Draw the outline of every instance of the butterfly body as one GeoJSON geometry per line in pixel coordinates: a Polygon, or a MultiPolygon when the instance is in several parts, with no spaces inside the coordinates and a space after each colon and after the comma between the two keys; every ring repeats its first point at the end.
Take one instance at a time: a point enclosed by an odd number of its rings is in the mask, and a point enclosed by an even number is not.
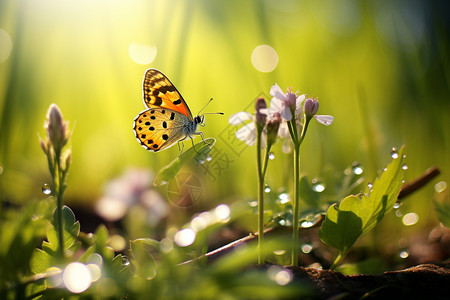
{"type": "Polygon", "coordinates": [[[197,132],[199,125],[204,125],[204,115],[193,117],[186,103],[179,92],[166,76],[156,69],[148,69],[145,73],[143,83],[143,96],[144,104],[147,108],[136,116],[134,120],[133,128],[137,141],[146,149],[154,152],[166,149],[183,140],[194,135],[199,135],[203,137],[202,132],[197,132]]]}

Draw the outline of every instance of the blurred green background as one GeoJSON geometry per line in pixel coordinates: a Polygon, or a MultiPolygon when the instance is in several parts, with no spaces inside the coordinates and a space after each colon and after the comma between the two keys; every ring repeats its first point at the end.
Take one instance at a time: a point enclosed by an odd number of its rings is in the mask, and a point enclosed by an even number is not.
{"type": "MultiPolygon", "coordinates": [[[[133,119],[144,108],[141,91],[142,78],[146,68],[157,68],[167,75],[180,91],[195,115],[212,96],[214,100],[205,111],[223,111],[225,116],[207,115],[204,136],[218,139],[210,162],[191,169],[201,181],[203,189],[197,209],[209,209],[218,203],[256,197],[255,147],[244,147],[234,139],[235,128],[227,124],[229,116],[244,109],[253,112],[253,102],[260,95],[269,95],[270,87],[277,82],[284,91],[289,87],[320,99],[319,114],[332,114],[336,120],[329,128],[314,122],[302,147],[301,171],[319,179],[326,169],[340,174],[354,161],[360,162],[369,181],[390,161],[390,149],[406,144],[408,168],[406,180],[414,179],[432,165],[441,168],[441,176],[409,198],[403,206],[404,212],[415,211],[420,215],[419,224],[437,223],[433,209],[434,184],[439,181],[449,182],[450,119],[449,88],[449,5],[447,1],[356,1],[350,0],[292,1],[229,1],[45,0],[0,0],[0,136],[1,196],[6,203],[21,203],[33,198],[44,198],[40,186],[50,181],[45,158],[39,146],[38,134],[44,136],[43,122],[49,105],[56,102],[73,129],[72,144],[73,158],[65,201],[73,207],[91,208],[103,194],[106,183],[131,168],[158,170],[178,156],[178,146],[157,154],[146,151],[136,142],[132,129],[133,119]],[[253,57],[252,53],[259,45],[269,45],[276,52],[253,57]]],[[[267,182],[274,190],[291,185],[291,157],[282,153],[280,143],[274,148],[275,158],[269,166],[267,182]]]]}

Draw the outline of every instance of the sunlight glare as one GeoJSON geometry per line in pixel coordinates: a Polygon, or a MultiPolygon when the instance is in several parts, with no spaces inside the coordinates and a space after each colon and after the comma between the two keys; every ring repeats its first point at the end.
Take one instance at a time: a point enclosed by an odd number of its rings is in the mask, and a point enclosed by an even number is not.
{"type": "Polygon", "coordinates": [[[63,275],[63,280],[66,287],[70,292],[75,293],[80,293],[88,289],[91,284],[92,280],[92,276],[90,271],[88,267],[81,263],[77,262],[73,262],[68,265],[65,269],[63,275]]]}
{"type": "Polygon", "coordinates": [[[188,228],[187,228],[177,232],[175,235],[174,240],[177,245],[181,247],[186,247],[192,244],[195,240],[196,234],[192,229],[188,228]]]}
{"type": "Polygon", "coordinates": [[[229,221],[231,212],[229,206],[225,204],[221,204],[215,208],[215,214],[217,218],[218,218],[220,222],[225,222],[229,221]]]}
{"type": "Polygon", "coordinates": [[[271,47],[267,45],[258,45],[253,51],[251,57],[251,61],[254,68],[261,72],[272,72],[276,67],[278,63],[278,55],[276,51],[271,47]]]}
{"type": "Polygon", "coordinates": [[[155,45],[147,45],[136,43],[130,43],[128,51],[129,53],[130,58],[135,62],[142,65],[150,64],[155,58],[157,54],[157,50],[155,45]]]}

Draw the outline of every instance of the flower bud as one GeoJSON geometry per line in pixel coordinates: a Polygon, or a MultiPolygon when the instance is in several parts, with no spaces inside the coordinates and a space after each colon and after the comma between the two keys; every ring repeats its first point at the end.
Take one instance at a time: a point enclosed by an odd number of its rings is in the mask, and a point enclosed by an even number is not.
{"type": "Polygon", "coordinates": [[[290,108],[294,108],[296,107],[296,103],[297,95],[294,93],[292,93],[291,88],[288,88],[287,93],[285,95],[286,101],[285,101],[288,107],[289,106],[290,108]]]}
{"type": "Polygon", "coordinates": [[[67,142],[70,135],[68,128],[68,123],[63,121],[63,117],[60,110],[56,104],[51,104],[48,111],[47,116],[47,120],[44,127],[46,127],[48,136],[55,149],[58,153],[67,142]]]}
{"type": "Polygon", "coordinates": [[[266,122],[266,114],[262,114],[259,110],[267,108],[267,105],[265,99],[261,97],[262,98],[258,98],[255,104],[255,120],[257,129],[261,131],[264,127],[266,122]]]}
{"type": "Polygon", "coordinates": [[[47,155],[49,150],[48,149],[48,143],[45,141],[40,137],[40,145],[45,154],[47,155]]]}
{"type": "Polygon", "coordinates": [[[314,116],[317,112],[319,107],[319,103],[317,99],[309,98],[307,100],[306,98],[304,105],[304,109],[305,115],[310,117],[314,116]]]}
{"type": "Polygon", "coordinates": [[[281,118],[280,113],[275,113],[268,122],[267,125],[267,142],[268,146],[272,145],[276,140],[278,134],[278,130],[281,122],[281,118]]]}

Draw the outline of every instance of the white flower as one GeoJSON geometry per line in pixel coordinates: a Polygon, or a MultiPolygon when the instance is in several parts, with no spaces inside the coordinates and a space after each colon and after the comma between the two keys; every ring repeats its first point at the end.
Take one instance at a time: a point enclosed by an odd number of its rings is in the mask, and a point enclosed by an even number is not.
{"type": "Polygon", "coordinates": [[[239,125],[247,121],[251,120],[251,122],[245,125],[235,132],[236,138],[240,140],[245,142],[249,146],[255,145],[256,139],[256,134],[257,136],[256,128],[254,120],[254,116],[248,112],[243,111],[233,114],[229,119],[229,123],[232,125],[239,125]]]}
{"type": "Polygon", "coordinates": [[[324,125],[328,126],[332,124],[334,120],[334,117],[330,115],[315,115],[314,118],[320,123],[324,125]]]}
{"type": "Polygon", "coordinates": [[[304,95],[297,96],[297,93],[292,93],[290,89],[284,94],[281,88],[276,84],[271,87],[270,94],[273,97],[270,103],[270,108],[265,109],[261,109],[260,112],[269,116],[274,114],[279,113],[283,120],[288,121],[292,119],[292,110],[295,106],[295,113],[296,117],[302,112],[302,108],[301,103],[305,100],[306,96],[304,95]]]}

